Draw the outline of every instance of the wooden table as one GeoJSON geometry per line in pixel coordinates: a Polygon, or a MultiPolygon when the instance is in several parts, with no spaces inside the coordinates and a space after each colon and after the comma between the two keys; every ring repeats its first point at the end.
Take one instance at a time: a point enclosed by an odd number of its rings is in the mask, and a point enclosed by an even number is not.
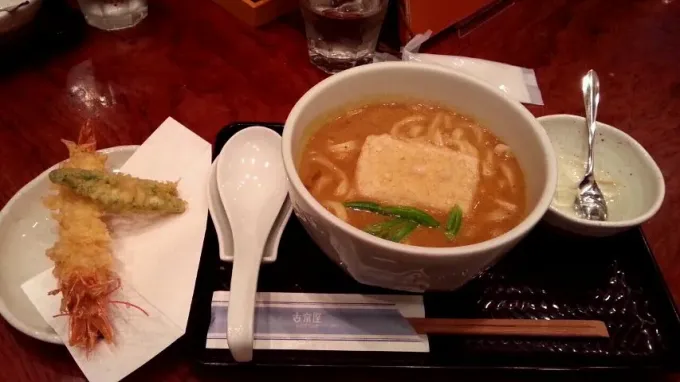
{"type": "MultiPolygon", "coordinates": [[[[81,126],[89,123],[97,128],[100,147],[140,143],[169,115],[210,141],[221,127],[234,120],[283,121],[298,97],[326,76],[308,63],[303,31],[295,16],[256,30],[243,24],[208,0],[168,0],[151,2],[149,18],[133,29],[111,34],[85,27],[74,43],[46,54],[35,54],[0,73],[0,207],[17,191],[43,170],[66,157],[58,138],[75,138],[81,126]]],[[[591,67],[600,73],[603,97],[600,109],[600,120],[624,130],[638,140],[657,161],[666,178],[667,195],[660,213],[643,227],[676,301],[680,296],[680,235],[674,231],[680,224],[680,102],[680,1],[666,0],[633,1],[589,0],[522,0],[462,37],[450,32],[430,45],[430,52],[466,55],[535,68],[546,106],[529,108],[536,116],[558,113],[582,114],[579,79],[591,67]]],[[[82,375],[64,348],[34,341],[0,319],[0,381],[82,381],[82,375]]],[[[185,381],[207,378],[236,380],[271,374],[242,372],[237,374],[205,376],[193,369],[180,344],[176,344],[131,376],[131,380],[185,381]]],[[[413,380],[414,373],[361,372],[355,373],[292,371],[270,377],[300,380],[361,378],[366,379],[413,380]]]]}

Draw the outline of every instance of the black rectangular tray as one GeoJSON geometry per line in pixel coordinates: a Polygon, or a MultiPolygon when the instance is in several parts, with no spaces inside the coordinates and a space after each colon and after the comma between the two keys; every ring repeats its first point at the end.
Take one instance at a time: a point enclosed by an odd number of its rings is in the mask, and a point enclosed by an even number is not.
{"type": "MultiPolygon", "coordinates": [[[[519,245],[489,270],[455,292],[424,293],[426,317],[475,318],[595,319],[606,322],[611,337],[607,339],[534,339],[503,337],[481,337],[429,336],[430,352],[426,354],[362,352],[292,351],[256,350],[251,365],[270,366],[314,366],[469,369],[574,370],[640,370],[675,371],[680,357],[680,318],[659,269],[640,229],[636,229],[608,238],[577,238],[565,236],[540,223],[519,245]]],[[[292,216],[283,234],[276,263],[262,265],[258,286],[258,291],[381,294],[396,292],[359,284],[327,258],[308,236],[296,218],[292,216]]],[[[220,262],[214,227],[209,219],[187,332],[188,345],[200,364],[215,366],[237,366],[228,350],[205,349],[205,340],[211,317],[211,301],[213,290],[229,290],[232,265],[220,262]]],[[[219,131],[214,144],[214,158],[234,132],[253,125],[261,125],[282,133],[282,124],[253,122],[232,124],[219,131]]]]}

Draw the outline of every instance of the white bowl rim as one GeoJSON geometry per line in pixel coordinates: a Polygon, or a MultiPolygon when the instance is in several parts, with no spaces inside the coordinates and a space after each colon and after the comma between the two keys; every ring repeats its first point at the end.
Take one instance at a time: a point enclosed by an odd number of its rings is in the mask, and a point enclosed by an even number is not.
{"type": "Polygon", "coordinates": [[[492,250],[519,239],[530,231],[542,218],[548,209],[556,189],[557,175],[556,157],[548,135],[533,115],[523,105],[487,83],[465,74],[452,71],[439,65],[409,62],[383,62],[352,68],[326,78],[306,92],[297,102],[291,111],[285,123],[282,138],[282,148],[284,164],[290,183],[315,212],[322,216],[325,220],[342,230],[346,234],[366,243],[387,249],[394,253],[437,260],[441,260],[451,257],[459,257],[472,256],[492,250]],[[335,216],[321,205],[304,186],[297,172],[292,153],[292,129],[288,128],[301,112],[303,108],[325,88],[345,79],[359,74],[380,71],[385,69],[422,70],[439,73],[444,76],[454,76],[471,83],[503,99],[523,117],[533,129],[547,156],[548,163],[546,184],[533,210],[516,226],[509,231],[492,239],[469,245],[454,247],[423,247],[391,242],[366,233],[335,216]]]}
{"type": "Polygon", "coordinates": [[[24,3],[20,4],[11,10],[12,11],[2,10],[0,12],[0,24],[5,23],[9,24],[14,17],[18,18],[20,13],[22,18],[29,14],[27,19],[23,20],[24,22],[16,25],[12,25],[5,29],[0,29],[0,35],[6,32],[12,31],[12,30],[21,26],[31,21],[35,16],[39,8],[38,7],[42,2],[42,0],[25,0],[24,3]]]}
{"type": "Polygon", "coordinates": [[[39,3],[43,0],[24,0],[24,2],[11,9],[10,11],[6,10],[0,10],[0,16],[12,16],[15,14],[20,12],[24,12],[28,10],[37,3],[39,3]]]}
{"type": "MultiPolygon", "coordinates": [[[[17,318],[10,310],[3,299],[0,297],[0,314],[12,327],[29,336],[42,341],[55,344],[63,344],[61,338],[55,333],[46,333],[42,331],[34,330],[29,327],[22,321],[17,318]]],[[[62,162],[59,162],[44,171],[30,181],[14,194],[11,198],[0,211],[0,221],[2,221],[15,202],[21,198],[28,190],[36,186],[39,181],[48,177],[49,172],[55,169],[62,162]]],[[[110,154],[116,152],[127,151],[129,150],[133,152],[140,146],[137,145],[125,145],[106,148],[98,150],[99,153],[110,154]]]]}
{"type": "MultiPolygon", "coordinates": [[[[653,174],[656,180],[659,191],[656,196],[656,200],[646,212],[634,218],[616,221],[594,221],[578,218],[564,213],[550,205],[549,210],[556,215],[572,223],[584,226],[593,227],[620,228],[624,228],[636,226],[645,222],[651,218],[657,213],[661,206],[665,197],[665,181],[662,172],[652,157],[641,144],[632,137],[623,131],[613,126],[598,121],[598,130],[603,130],[629,143],[634,150],[638,152],[639,156],[646,166],[653,174]]],[[[563,114],[541,116],[537,119],[540,124],[562,120],[566,121],[577,121],[581,123],[585,123],[585,118],[577,115],[563,114]]]]}

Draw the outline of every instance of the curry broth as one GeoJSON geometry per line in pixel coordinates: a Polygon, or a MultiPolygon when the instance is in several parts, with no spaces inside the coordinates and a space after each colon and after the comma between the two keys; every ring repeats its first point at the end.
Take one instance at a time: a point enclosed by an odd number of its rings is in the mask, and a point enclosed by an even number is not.
{"type": "MultiPolygon", "coordinates": [[[[354,175],[361,147],[368,135],[389,134],[395,124],[412,115],[424,115],[429,123],[438,113],[444,113],[451,122],[443,134],[463,130],[461,139],[471,142],[479,151],[479,182],[469,211],[464,214],[460,233],[451,241],[445,237],[443,227],[446,223],[448,213],[424,209],[442,224],[439,229],[419,226],[401,243],[427,247],[446,247],[467,245],[481,242],[503,234],[519,224],[525,216],[526,201],[524,179],[517,160],[511,155],[499,155],[493,149],[504,146],[500,140],[472,119],[460,114],[449,108],[414,102],[368,103],[361,107],[351,108],[327,118],[309,137],[304,147],[298,166],[298,172],[305,186],[319,202],[336,201],[343,202],[369,199],[357,194],[339,197],[334,193],[339,181],[337,177],[328,183],[327,168],[312,160],[312,154],[319,154],[327,158],[349,178],[350,189],[354,189],[354,175]],[[496,170],[493,176],[482,176],[483,156],[493,151],[495,163],[514,175],[514,184],[509,184],[501,171],[496,170]],[[358,148],[353,149],[340,158],[330,150],[330,146],[353,141],[358,142],[358,148]],[[502,219],[490,219],[499,209],[498,200],[511,204],[516,207],[512,213],[505,213],[502,219]],[[326,179],[320,187],[319,183],[322,177],[326,179]]],[[[359,229],[392,218],[372,213],[346,209],[348,222],[359,229]]]]}

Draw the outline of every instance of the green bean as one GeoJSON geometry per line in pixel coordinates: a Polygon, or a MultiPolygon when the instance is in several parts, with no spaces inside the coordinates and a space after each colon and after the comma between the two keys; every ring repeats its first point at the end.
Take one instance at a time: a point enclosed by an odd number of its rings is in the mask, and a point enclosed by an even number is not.
{"type": "Polygon", "coordinates": [[[462,225],[462,217],[463,213],[461,208],[456,204],[451,210],[447,219],[445,235],[449,240],[453,240],[460,230],[462,225]]]}
{"type": "Polygon", "coordinates": [[[396,226],[402,222],[400,219],[395,219],[393,220],[387,221],[373,224],[368,226],[364,228],[364,231],[375,236],[380,237],[385,239],[389,239],[388,237],[391,230],[396,226]]]}
{"type": "Polygon", "coordinates": [[[375,236],[388,240],[396,242],[400,242],[416,229],[418,225],[416,222],[405,219],[400,219],[395,219],[370,225],[364,228],[364,231],[375,236]]]}
{"type": "Polygon", "coordinates": [[[354,201],[352,202],[345,202],[344,206],[351,209],[373,212],[384,215],[392,216],[413,221],[421,225],[434,228],[439,227],[440,223],[433,217],[425,211],[413,207],[403,206],[381,206],[375,202],[361,201],[354,201]]]}
{"type": "Polygon", "coordinates": [[[382,214],[384,214],[380,205],[376,203],[372,202],[362,201],[355,201],[353,202],[344,202],[344,206],[351,209],[366,211],[382,214]]]}
{"type": "Polygon", "coordinates": [[[433,217],[424,211],[416,208],[404,206],[389,206],[381,208],[384,213],[388,215],[399,217],[404,219],[411,220],[421,225],[434,228],[439,227],[440,223],[433,217]]]}
{"type": "Polygon", "coordinates": [[[403,225],[395,232],[391,239],[392,241],[396,242],[400,242],[413,232],[418,225],[416,222],[408,220],[409,221],[405,221],[403,225]]]}

